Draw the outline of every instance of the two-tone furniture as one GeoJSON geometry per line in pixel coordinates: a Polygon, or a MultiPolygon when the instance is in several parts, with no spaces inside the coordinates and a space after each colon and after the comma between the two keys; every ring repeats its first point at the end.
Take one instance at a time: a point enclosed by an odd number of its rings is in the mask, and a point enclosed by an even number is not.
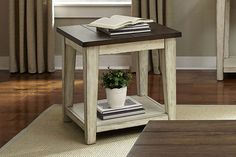
{"type": "Polygon", "coordinates": [[[176,38],[181,36],[180,32],[174,30],[158,24],[152,23],[151,26],[152,31],[150,33],[146,33],[123,35],[111,37],[99,32],[95,28],[84,25],[61,27],[56,30],[64,36],[65,46],[65,51],[63,55],[63,99],[64,119],[65,121],[72,120],[80,126],[85,131],[85,140],[87,144],[92,144],[96,142],[96,133],[112,130],[144,125],[150,120],[174,120],[176,117],[176,38]],[[99,55],[104,55],[125,53],[129,53],[131,52],[137,52],[137,86],[138,92],[133,98],[143,104],[146,112],[145,114],[109,120],[101,120],[97,118],[97,106],[98,91],[99,59],[99,55]],[[165,108],[160,104],[148,96],[148,50],[155,50],[158,49],[162,50],[161,56],[163,79],[165,108]],[[83,57],[84,103],[74,104],[73,99],[76,52],[80,53],[83,57]]]}

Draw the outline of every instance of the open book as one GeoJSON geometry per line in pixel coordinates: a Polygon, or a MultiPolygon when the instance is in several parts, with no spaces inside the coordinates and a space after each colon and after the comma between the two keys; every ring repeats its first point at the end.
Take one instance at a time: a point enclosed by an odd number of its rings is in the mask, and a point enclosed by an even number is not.
{"type": "Polygon", "coordinates": [[[114,15],[109,18],[105,17],[99,19],[89,24],[89,26],[102,28],[111,29],[118,29],[126,26],[131,25],[142,23],[149,23],[153,22],[153,20],[140,18],[136,17],[127,16],[119,15],[114,15]]]}

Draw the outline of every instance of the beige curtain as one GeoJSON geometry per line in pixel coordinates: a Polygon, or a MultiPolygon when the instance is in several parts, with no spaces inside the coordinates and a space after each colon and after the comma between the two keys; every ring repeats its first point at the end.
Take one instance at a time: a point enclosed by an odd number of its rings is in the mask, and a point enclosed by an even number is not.
{"type": "Polygon", "coordinates": [[[16,72],[25,73],[23,72],[33,73],[54,72],[54,18],[53,13],[54,13],[52,0],[9,0],[9,6],[10,22],[9,24],[10,42],[9,46],[10,50],[10,72],[14,73],[16,72]]]}
{"type": "MultiPolygon", "coordinates": [[[[144,18],[148,18],[152,19],[156,22],[165,25],[166,21],[165,20],[165,16],[166,10],[165,12],[166,5],[166,1],[164,0],[132,0],[132,16],[140,17],[144,18]]],[[[153,70],[155,74],[160,74],[160,73],[159,54],[157,50],[150,52],[150,66],[152,70],[153,70]]],[[[132,70],[133,72],[136,66],[135,53],[133,53],[132,56],[132,70]]]]}

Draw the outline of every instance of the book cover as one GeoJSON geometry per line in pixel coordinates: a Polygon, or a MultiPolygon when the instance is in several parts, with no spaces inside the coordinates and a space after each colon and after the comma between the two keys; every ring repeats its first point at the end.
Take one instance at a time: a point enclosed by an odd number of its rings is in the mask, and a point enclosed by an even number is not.
{"type": "Polygon", "coordinates": [[[100,119],[102,120],[106,120],[118,118],[124,117],[137,115],[141,114],[145,114],[145,110],[143,109],[137,109],[139,110],[130,111],[126,111],[116,114],[118,113],[108,114],[104,115],[98,112],[98,114],[97,114],[100,119]]]}
{"type": "Polygon", "coordinates": [[[119,113],[125,111],[131,111],[139,109],[144,109],[143,106],[133,106],[135,107],[126,108],[118,109],[110,111],[108,111],[100,112],[100,113],[105,115],[106,114],[115,113],[119,113]]]}
{"type": "Polygon", "coordinates": [[[119,32],[126,31],[130,31],[134,30],[132,31],[146,29],[150,29],[150,28],[149,24],[142,23],[144,24],[129,25],[125,27],[118,29],[111,29],[99,28],[101,29],[105,29],[107,31],[112,33],[113,32],[119,32]]]}
{"type": "Polygon", "coordinates": [[[151,30],[149,29],[133,30],[127,31],[121,31],[113,32],[109,32],[106,30],[102,29],[98,29],[98,31],[102,32],[110,36],[120,35],[133,34],[140,33],[144,33],[151,32],[151,30]]]}

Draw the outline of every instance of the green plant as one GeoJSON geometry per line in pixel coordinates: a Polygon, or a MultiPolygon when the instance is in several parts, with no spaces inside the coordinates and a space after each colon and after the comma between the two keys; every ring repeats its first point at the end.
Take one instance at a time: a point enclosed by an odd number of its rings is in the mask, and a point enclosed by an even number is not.
{"type": "Polygon", "coordinates": [[[103,87],[112,89],[117,88],[122,88],[127,86],[129,82],[132,78],[132,76],[130,72],[128,72],[120,70],[109,70],[109,72],[105,73],[103,73],[102,79],[102,83],[103,87]]]}

